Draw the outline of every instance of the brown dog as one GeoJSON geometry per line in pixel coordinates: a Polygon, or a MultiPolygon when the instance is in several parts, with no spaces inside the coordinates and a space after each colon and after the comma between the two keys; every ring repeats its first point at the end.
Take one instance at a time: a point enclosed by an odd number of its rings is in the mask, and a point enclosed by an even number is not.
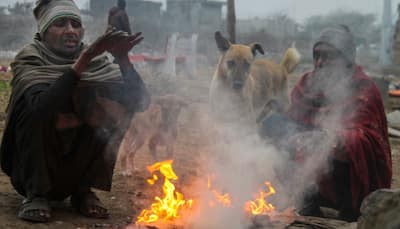
{"type": "Polygon", "coordinates": [[[255,59],[257,52],[264,54],[264,50],[260,44],[256,43],[250,45],[232,44],[218,32],[215,32],[215,38],[218,48],[222,54],[219,61],[218,65],[211,83],[210,92],[210,105],[211,111],[216,119],[224,122],[246,120],[253,124],[256,120],[257,116],[267,101],[273,99],[279,103],[281,107],[288,107],[289,103],[289,98],[287,82],[288,73],[292,72],[300,60],[300,55],[295,48],[288,48],[280,65],[265,59],[255,59]]]}
{"type": "Polygon", "coordinates": [[[133,168],[133,160],[137,151],[148,141],[149,150],[154,160],[157,160],[156,150],[157,152],[157,146],[166,146],[166,159],[171,159],[174,152],[174,146],[177,136],[178,118],[182,108],[188,106],[187,102],[175,95],[164,95],[166,96],[153,97],[152,102],[147,110],[136,114],[132,120],[129,128],[125,135],[121,148],[121,159],[123,175],[131,175],[133,168]]]}

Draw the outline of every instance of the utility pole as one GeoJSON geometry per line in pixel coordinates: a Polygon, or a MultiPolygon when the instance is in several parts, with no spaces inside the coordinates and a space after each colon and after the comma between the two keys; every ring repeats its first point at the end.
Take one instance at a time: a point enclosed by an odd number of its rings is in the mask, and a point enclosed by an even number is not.
{"type": "Polygon", "coordinates": [[[380,64],[383,66],[389,66],[391,63],[391,50],[392,46],[391,46],[392,24],[392,7],[391,0],[383,0],[384,2],[383,6],[382,23],[381,41],[380,54],[380,64]]]}
{"type": "Polygon", "coordinates": [[[235,1],[233,0],[228,0],[227,5],[227,19],[229,39],[232,43],[235,43],[236,41],[236,24],[235,5],[235,1]]]}

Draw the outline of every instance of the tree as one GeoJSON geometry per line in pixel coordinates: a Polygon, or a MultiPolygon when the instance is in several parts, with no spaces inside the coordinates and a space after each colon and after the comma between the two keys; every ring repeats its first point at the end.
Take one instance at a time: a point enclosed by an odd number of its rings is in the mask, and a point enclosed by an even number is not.
{"type": "Polygon", "coordinates": [[[5,15],[5,13],[6,7],[0,7],[0,15],[5,15]]]}
{"type": "Polygon", "coordinates": [[[27,15],[32,13],[33,5],[33,3],[31,2],[16,2],[13,7],[8,6],[8,11],[13,15],[27,15]]]}
{"type": "Polygon", "coordinates": [[[369,43],[374,43],[380,40],[379,26],[376,23],[376,19],[375,15],[371,14],[364,14],[359,12],[353,11],[338,10],[331,13],[327,15],[322,15],[312,16],[306,19],[304,26],[304,35],[313,38],[321,32],[325,28],[329,26],[341,24],[347,25],[355,36],[358,41],[365,41],[369,43]]]}
{"type": "Polygon", "coordinates": [[[235,43],[236,41],[236,21],[235,8],[235,4],[234,0],[228,0],[227,5],[227,18],[228,30],[229,38],[232,43],[235,43]]]}

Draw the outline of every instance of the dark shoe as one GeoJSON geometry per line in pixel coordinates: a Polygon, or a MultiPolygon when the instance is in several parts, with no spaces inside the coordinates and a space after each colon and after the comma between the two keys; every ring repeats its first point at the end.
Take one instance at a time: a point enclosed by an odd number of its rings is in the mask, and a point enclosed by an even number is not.
{"type": "Polygon", "coordinates": [[[303,216],[310,216],[319,217],[323,217],[323,215],[319,205],[314,204],[316,203],[311,202],[311,203],[304,204],[300,210],[299,209],[298,214],[302,215],[303,216]]]}
{"type": "Polygon", "coordinates": [[[50,220],[51,216],[51,209],[48,201],[46,198],[38,197],[34,197],[32,198],[27,198],[23,200],[22,204],[18,213],[18,217],[21,219],[32,222],[37,222],[42,223],[47,222],[50,220]]]}
{"type": "Polygon", "coordinates": [[[306,189],[306,190],[302,199],[300,207],[298,207],[298,213],[303,216],[308,216],[321,217],[324,215],[323,214],[320,208],[321,204],[321,198],[317,191],[315,186],[311,186],[306,189]]]}
{"type": "Polygon", "coordinates": [[[90,191],[88,192],[75,194],[71,196],[71,205],[75,208],[83,215],[87,217],[94,218],[100,218],[104,219],[109,217],[108,211],[103,205],[95,194],[94,192],[90,191]]]}
{"type": "Polygon", "coordinates": [[[359,215],[355,213],[354,212],[352,209],[348,208],[344,209],[343,209],[339,211],[339,219],[349,222],[356,222],[358,218],[359,215]]]}

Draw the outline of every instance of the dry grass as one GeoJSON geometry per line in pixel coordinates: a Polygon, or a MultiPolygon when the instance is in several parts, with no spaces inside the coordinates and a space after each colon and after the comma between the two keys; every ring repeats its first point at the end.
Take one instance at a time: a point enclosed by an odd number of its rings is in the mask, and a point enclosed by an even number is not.
{"type": "Polygon", "coordinates": [[[7,72],[9,73],[0,72],[0,136],[2,136],[5,125],[5,120],[6,114],[5,112],[8,102],[11,91],[11,88],[9,84],[11,77],[11,73],[7,72]]]}

